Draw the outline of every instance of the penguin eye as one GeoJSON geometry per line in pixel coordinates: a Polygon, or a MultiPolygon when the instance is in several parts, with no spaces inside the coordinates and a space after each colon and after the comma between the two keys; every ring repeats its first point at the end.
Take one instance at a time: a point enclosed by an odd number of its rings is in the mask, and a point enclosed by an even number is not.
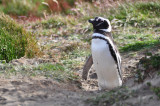
{"type": "Polygon", "coordinates": [[[104,22],[104,20],[100,18],[98,18],[97,21],[100,22],[104,22]]]}

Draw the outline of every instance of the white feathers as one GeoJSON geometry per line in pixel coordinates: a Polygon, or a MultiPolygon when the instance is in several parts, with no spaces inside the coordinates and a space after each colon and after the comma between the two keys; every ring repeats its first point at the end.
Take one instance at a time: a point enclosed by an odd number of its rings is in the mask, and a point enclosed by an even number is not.
{"type": "MultiPolygon", "coordinates": [[[[92,45],[91,45],[93,61],[94,65],[98,78],[98,83],[100,91],[102,89],[111,89],[122,85],[122,80],[121,80],[117,65],[111,53],[109,46],[110,45],[106,43],[110,43],[115,53],[115,47],[112,41],[109,37],[103,35],[98,33],[95,33],[91,36],[97,36],[102,37],[107,40],[99,39],[92,39],[92,45]]],[[[120,56],[117,52],[116,55],[119,60],[120,58],[120,56]]],[[[117,64],[120,65],[120,63],[117,64]]],[[[120,59],[119,61],[121,61],[120,59]]]]}

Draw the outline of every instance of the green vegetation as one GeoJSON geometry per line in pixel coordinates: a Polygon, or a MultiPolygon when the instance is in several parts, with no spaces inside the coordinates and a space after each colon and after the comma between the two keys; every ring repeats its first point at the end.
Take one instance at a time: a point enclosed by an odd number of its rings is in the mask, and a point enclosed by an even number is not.
{"type": "Polygon", "coordinates": [[[3,14],[1,14],[0,17],[0,60],[6,60],[8,62],[13,59],[16,59],[26,55],[26,56],[31,58],[32,57],[39,54],[39,49],[37,45],[36,46],[36,41],[33,37],[32,34],[26,31],[14,21],[10,17],[3,14]]]}
{"type": "Polygon", "coordinates": [[[31,15],[36,15],[38,16],[43,14],[43,10],[48,9],[48,7],[42,5],[41,2],[43,2],[46,0],[4,0],[6,1],[2,0],[3,5],[1,6],[3,7],[2,10],[4,13],[14,15],[14,16],[19,15],[17,16],[22,15],[28,15],[26,16],[31,15]]]}
{"type": "Polygon", "coordinates": [[[155,86],[151,86],[153,85],[149,82],[146,84],[151,88],[149,89],[155,93],[155,96],[156,94],[159,100],[160,98],[160,87],[156,87],[159,85],[155,86]]]}
{"type": "MultiPolygon", "coordinates": [[[[4,63],[6,62],[2,63],[1,61],[0,66],[1,64],[0,70],[1,68],[0,74],[5,74],[5,77],[9,77],[13,75],[15,76],[18,75],[16,76],[28,77],[43,76],[47,78],[50,78],[60,82],[74,82],[79,81],[78,76],[76,74],[69,70],[65,70],[64,66],[61,64],[56,63],[56,64],[47,63],[43,63],[36,66],[26,65],[28,66],[16,66],[9,64],[4,63]]],[[[79,84],[78,82],[77,84],[79,84]]]]}
{"type": "Polygon", "coordinates": [[[160,5],[159,1],[155,2],[147,2],[149,3],[143,2],[137,2],[133,4],[134,3],[129,3],[123,4],[118,7],[118,9],[116,8],[110,10],[109,14],[110,14],[108,18],[111,20],[116,19],[120,20],[117,24],[125,26],[130,25],[138,27],[143,27],[154,26],[158,26],[160,25],[159,20],[159,14],[158,14],[160,10],[160,5]]]}
{"type": "Polygon", "coordinates": [[[152,89],[155,94],[157,95],[158,99],[160,99],[160,87],[153,87],[152,89]]]}
{"type": "Polygon", "coordinates": [[[154,46],[160,44],[160,41],[158,40],[152,40],[148,41],[138,41],[131,44],[127,44],[126,46],[120,48],[121,52],[123,52],[126,51],[124,52],[129,51],[137,51],[145,48],[149,48],[154,46]]]}
{"type": "MultiPolygon", "coordinates": [[[[160,54],[151,55],[153,54],[151,53],[147,53],[145,57],[142,58],[139,63],[142,64],[144,64],[142,65],[146,68],[144,69],[154,68],[157,70],[160,68],[160,60],[159,62],[160,58],[160,54]],[[149,58],[147,56],[151,56],[149,58]],[[153,67],[150,67],[151,66],[153,67]]],[[[154,69],[152,69],[152,70],[153,70],[154,69]]]]}
{"type": "Polygon", "coordinates": [[[159,73],[160,71],[160,60],[159,62],[160,58],[160,54],[151,55],[153,54],[151,53],[146,53],[146,56],[142,58],[141,59],[137,65],[137,70],[136,77],[138,82],[143,82],[147,76],[151,76],[153,72],[155,72],[159,73]]]}
{"type": "Polygon", "coordinates": [[[38,25],[38,28],[48,29],[52,29],[53,31],[54,28],[57,29],[65,25],[66,25],[66,24],[65,20],[61,17],[58,17],[58,18],[55,16],[51,18],[46,19],[48,20],[44,20],[40,22],[39,22],[32,26],[34,29],[37,28],[38,25]]]}
{"type": "Polygon", "coordinates": [[[69,7],[74,5],[75,0],[63,0],[65,1],[57,0],[54,1],[50,0],[0,0],[0,11],[5,12],[3,13],[8,14],[16,16],[30,16],[28,15],[38,16],[38,17],[43,15],[45,13],[50,13],[56,10],[53,10],[57,8],[59,8],[55,6],[54,3],[58,3],[59,7],[65,12],[65,9],[68,9],[69,7]]]}
{"type": "Polygon", "coordinates": [[[8,14],[17,15],[25,15],[30,13],[28,12],[32,10],[31,4],[28,2],[25,1],[27,0],[11,0],[7,2],[6,3],[7,7],[6,7],[3,9],[4,13],[8,14]]]}
{"type": "Polygon", "coordinates": [[[112,90],[102,94],[103,95],[98,96],[94,99],[90,100],[90,103],[92,101],[95,106],[100,106],[107,105],[108,106],[113,105],[113,104],[123,100],[125,100],[130,97],[134,95],[133,94],[134,92],[129,90],[128,88],[124,87],[123,86],[120,90],[120,88],[112,90]]]}
{"type": "Polygon", "coordinates": [[[59,64],[40,64],[39,66],[34,68],[33,71],[34,69],[34,73],[37,77],[37,75],[42,75],[48,78],[52,78],[58,81],[64,81],[77,80],[78,78],[78,76],[77,76],[72,72],[68,70],[69,71],[66,71],[63,65],[59,64]]]}

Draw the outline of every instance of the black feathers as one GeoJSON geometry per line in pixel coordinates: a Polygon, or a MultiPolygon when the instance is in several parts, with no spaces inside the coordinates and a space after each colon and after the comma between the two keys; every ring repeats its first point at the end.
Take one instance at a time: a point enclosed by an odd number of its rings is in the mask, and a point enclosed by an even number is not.
{"type": "Polygon", "coordinates": [[[97,17],[94,19],[90,19],[89,22],[92,23],[93,27],[93,28],[98,30],[99,29],[108,29],[109,25],[107,21],[101,18],[97,17]]]}

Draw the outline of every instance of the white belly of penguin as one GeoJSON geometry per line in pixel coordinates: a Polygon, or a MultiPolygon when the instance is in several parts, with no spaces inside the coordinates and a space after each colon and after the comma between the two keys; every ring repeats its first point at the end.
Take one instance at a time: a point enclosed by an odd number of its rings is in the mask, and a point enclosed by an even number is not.
{"type": "Polygon", "coordinates": [[[99,90],[104,89],[111,89],[122,85],[122,80],[120,78],[118,70],[117,65],[115,62],[114,58],[113,58],[109,49],[109,46],[105,40],[99,39],[92,39],[92,43],[91,47],[92,51],[92,55],[93,59],[94,67],[96,71],[98,78],[98,82],[99,90]]]}

